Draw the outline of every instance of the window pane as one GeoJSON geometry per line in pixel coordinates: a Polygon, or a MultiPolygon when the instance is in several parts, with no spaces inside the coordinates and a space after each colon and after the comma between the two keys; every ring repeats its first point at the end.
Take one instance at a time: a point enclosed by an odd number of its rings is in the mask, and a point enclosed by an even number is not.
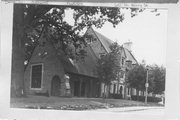
{"type": "Polygon", "coordinates": [[[31,84],[31,88],[41,88],[41,84],[42,70],[42,65],[33,65],[32,68],[32,74],[31,79],[32,77],[31,84]]]}

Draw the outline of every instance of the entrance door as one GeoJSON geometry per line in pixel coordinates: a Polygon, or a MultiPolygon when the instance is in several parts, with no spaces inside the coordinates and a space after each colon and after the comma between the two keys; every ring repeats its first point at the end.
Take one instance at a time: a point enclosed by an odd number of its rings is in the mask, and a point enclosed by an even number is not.
{"type": "Polygon", "coordinates": [[[51,84],[51,96],[60,96],[60,91],[61,81],[59,77],[58,76],[54,76],[52,79],[51,84]]]}
{"type": "Polygon", "coordinates": [[[123,87],[121,86],[120,89],[120,93],[122,99],[123,97],[123,87]]]}
{"type": "Polygon", "coordinates": [[[79,81],[74,81],[74,96],[79,97],[85,97],[85,90],[86,86],[85,82],[81,81],[77,80],[79,81]]]}
{"type": "Polygon", "coordinates": [[[116,84],[114,84],[114,88],[113,92],[115,95],[116,91],[116,84]]]}

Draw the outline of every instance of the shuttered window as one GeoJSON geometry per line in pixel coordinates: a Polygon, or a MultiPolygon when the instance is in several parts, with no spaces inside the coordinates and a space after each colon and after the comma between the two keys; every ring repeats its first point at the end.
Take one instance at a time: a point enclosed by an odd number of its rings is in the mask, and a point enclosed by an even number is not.
{"type": "Polygon", "coordinates": [[[41,88],[42,76],[42,64],[38,64],[40,65],[32,65],[32,67],[31,70],[32,68],[31,73],[31,88],[41,88]]]}

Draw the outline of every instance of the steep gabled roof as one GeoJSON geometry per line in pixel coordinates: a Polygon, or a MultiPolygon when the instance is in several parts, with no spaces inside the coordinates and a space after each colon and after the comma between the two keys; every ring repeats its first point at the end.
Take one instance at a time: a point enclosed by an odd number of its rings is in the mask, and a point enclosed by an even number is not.
{"type": "Polygon", "coordinates": [[[59,57],[59,58],[63,64],[65,72],[78,74],[92,77],[97,77],[96,71],[95,67],[96,69],[96,62],[97,58],[96,57],[89,46],[88,46],[84,49],[86,49],[87,55],[84,59],[85,60],[80,60],[76,61],[71,60],[64,55],[59,57]]]}
{"type": "Polygon", "coordinates": [[[132,61],[132,64],[137,64],[138,63],[134,56],[132,54],[129,50],[123,47],[124,49],[125,54],[126,56],[126,60],[128,60],[132,61]]]}
{"type": "Polygon", "coordinates": [[[97,36],[98,39],[102,44],[105,49],[108,53],[111,52],[110,47],[109,49],[110,45],[114,42],[112,40],[106,37],[100,33],[96,31],[91,28],[96,36],[97,36]]]}
{"type": "MultiPolygon", "coordinates": [[[[112,40],[106,37],[100,33],[94,30],[93,29],[93,28],[88,28],[91,29],[93,30],[91,31],[93,31],[96,36],[103,46],[104,48],[108,53],[111,52],[110,47],[110,45],[114,42],[112,40]]],[[[138,62],[137,61],[131,52],[127,49],[123,47],[122,46],[123,49],[122,50],[124,51],[126,59],[132,61],[132,64],[137,64],[138,62]]]]}

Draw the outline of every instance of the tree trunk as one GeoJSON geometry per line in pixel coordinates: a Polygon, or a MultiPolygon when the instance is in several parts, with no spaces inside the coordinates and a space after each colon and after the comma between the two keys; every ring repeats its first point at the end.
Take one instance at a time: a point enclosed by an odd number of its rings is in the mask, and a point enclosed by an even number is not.
{"type": "Polygon", "coordinates": [[[106,98],[106,84],[104,82],[104,91],[103,98],[106,98]]]}
{"type": "Polygon", "coordinates": [[[136,91],[137,97],[138,102],[139,100],[139,89],[137,89],[136,91]]]}
{"type": "Polygon", "coordinates": [[[107,97],[110,98],[110,84],[108,84],[107,87],[107,97]]]}
{"type": "Polygon", "coordinates": [[[23,5],[17,4],[15,4],[14,7],[13,28],[13,32],[12,47],[12,61],[11,78],[11,96],[14,97],[18,97],[22,96],[25,90],[24,89],[24,54],[24,38],[23,40],[24,34],[24,28],[23,19],[24,15],[23,10],[24,12],[23,5]]]}

